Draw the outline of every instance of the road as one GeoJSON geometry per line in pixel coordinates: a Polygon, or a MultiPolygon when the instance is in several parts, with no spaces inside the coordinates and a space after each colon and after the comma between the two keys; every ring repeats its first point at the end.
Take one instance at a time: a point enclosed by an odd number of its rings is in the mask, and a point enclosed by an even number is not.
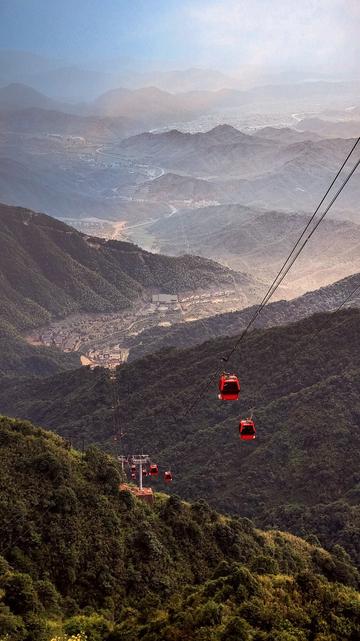
{"type": "MultiPolygon", "coordinates": [[[[128,232],[141,228],[145,228],[166,218],[170,218],[178,212],[179,208],[169,202],[165,202],[161,203],[169,207],[170,212],[163,217],[151,218],[136,224],[127,226],[122,223],[124,222],[114,223],[114,229],[111,238],[116,240],[120,231],[123,237],[128,232]]],[[[146,174],[147,178],[145,182],[157,179],[164,175],[166,173],[166,169],[161,167],[153,166],[142,163],[138,163],[133,166],[137,168],[142,172],[146,174]]],[[[102,145],[96,148],[96,153],[97,153],[103,156],[120,157],[126,160],[126,157],[122,154],[115,152],[110,145],[102,145]]],[[[111,190],[116,194],[118,198],[134,202],[149,202],[144,199],[137,199],[132,196],[122,196],[118,192],[120,187],[115,187],[111,190]]]]}

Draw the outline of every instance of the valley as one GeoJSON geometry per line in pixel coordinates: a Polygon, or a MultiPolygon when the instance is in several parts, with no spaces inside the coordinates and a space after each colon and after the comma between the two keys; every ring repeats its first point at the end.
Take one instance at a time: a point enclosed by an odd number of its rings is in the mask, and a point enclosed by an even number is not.
{"type": "MultiPolygon", "coordinates": [[[[0,205],[0,270],[3,275],[0,284],[3,303],[0,313],[5,346],[0,356],[0,368],[7,369],[16,352],[19,356],[18,361],[23,361],[21,354],[43,347],[59,348],[66,353],[72,353],[88,364],[120,364],[129,350],[129,341],[141,341],[141,332],[152,327],[170,327],[175,323],[184,323],[210,316],[218,311],[239,309],[255,303],[265,290],[265,283],[244,273],[236,272],[205,258],[190,256],[171,257],[147,252],[127,242],[99,238],[83,234],[55,219],[26,209],[0,205]],[[6,348],[6,338],[12,338],[11,356],[6,348]],[[100,351],[94,359],[94,349],[100,351]]],[[[31,358],[25,360],[31,370],[31,358]]]]}
{"type": "MultiPolygon", "coordinates": [[[[110,113],[100,104],[64,111],[64,106],[20,85],[0,92],[0,140],[1,144],[0,201],[27,207],[53,215],[86,234],[133,242],[150,251],[173,253],[200,253],[241,271],[259,268],[252,260],[247,261],[242,251],[233,252],[229,247],[224,255],[208,245],[207,230],[202,222],[193,239],[187,223],[191,216],[198,218],[197,211],[210,207],[235,205],[263,210],[305,215],[312,211],[348,150],[359,126],[356,109],[347,110],[347,87],[341,85],[343,105],[338,104],[330,87],[326,87],[332,108],[325,109],[326,100],[320,106],[309,96],[307,105],[291,96],[277,104],[281,109],[271,107],[273,89],[252,92],[241,106],[233,106],[239,98],[235,93],[225,93],[222,99],[230,105],[214,106],[208,112],[176,121],[176,109],[166,126],[147,129],[143,122],[115,110],[110,113]],[[255,110],[259,95],[263,95],[264,102],[255,110]]],[[[298,295],[310,288],[321,286],[352,273],[350,266],[330,274],[321,257],[315,266],[318,278],[311,281],[305,272],[289,291],[287,297],[298,295]]],[[[345,222],[358,222],[357,204],[360,196],[358,184],[354,180],[331,215],[345,222]]],[[[135,92],[108,95],[112,105],[118,100],[153,102],[156,93],[135,92]]],[[[219,209],[219,216],[211,218],[214,236],[222,233],[223,219],[219,209]]],[[[261,278],[277,265],[267,265],[258,274],[261,278]]],[[[156,108],[168,99],[159,92],[156,108]]],[[[282,247],[277,233],[271,241],[282,247]]],[[[311,93],[311,87],[306,85],[306,95],[311,93]]],[[[290,241],[285,228],[285,242],[290,241]]],[[[240,222],[235,216],[233,224],[240,222]]]]}

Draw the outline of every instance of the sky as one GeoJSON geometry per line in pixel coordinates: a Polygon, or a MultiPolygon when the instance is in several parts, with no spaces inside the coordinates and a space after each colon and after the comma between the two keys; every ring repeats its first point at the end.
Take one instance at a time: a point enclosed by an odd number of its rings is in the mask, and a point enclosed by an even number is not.
{"type": "Polygon", "coordinates": [[[155,61],[158,67],[184,68],[191,66],[210,67],[232,72],[244,65],[304,70],[319,69],[326,71],[356,70],[360,59],[360,0],[0,0],[0,45],[2,49],[21,49],[89,66],[96,60],[101,61],[119,58],[138,59],[146,66],[146,60],[155,61]]]}

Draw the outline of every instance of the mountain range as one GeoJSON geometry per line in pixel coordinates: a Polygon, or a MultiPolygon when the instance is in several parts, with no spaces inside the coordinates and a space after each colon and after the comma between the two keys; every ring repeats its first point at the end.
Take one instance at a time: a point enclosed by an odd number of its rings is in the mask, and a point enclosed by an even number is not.
{"type": "MultiPolygon", "coordinates": [[[[129,198],[135,211],[137,202],[158,203],[160,207],[176,201],[195,203],[239,203],[269,208],[306,211],[312,211],[354,142],[340,138],[324,139],[313,131],[301,131],[284,127],[265,127],[253,129],[251,135],[228,125],[219,125],[206,132],[191,134],[172,129],[164,133],[139,133],[148,128],[192,120],[214,109],[227,109],[233,100],[241,100],[234,92],[192,92],[184,94],[172,94],[153,87],[132,90],[124,88],[113,90],[85,104],[57,101],[18,83],[0,89],[0,134],[1,140],[0,201],[48,212],[60,218],[96,218],[110,220],[138,220],[137,211],[128,219],[129,198]]],[[[357,181],[351,181],[334,210],[340,217],[355,220],[359,195],[357,181]]],[[[152,214],[143,220],[160,217],[152,214]]],[[[297,125],[304,128],[300,117],[297,125]]]]}
{"type": "Polygon", "coordinates": [[[125,118],[102,118],[95,116],[82,116],[77,114],[73,114],[53,109],[48,109],[43,106],[39,107],[32,106],[28,108],[9,110],[4,110],[0,111],[0,131],[3,132],[15,131],[19,134],[26,133],[68,136],[80,136],[93,140],[97,139],[101,141],[108,139],[112,141],[117,138],[123,138],[129,135],[130,132],[139,130],[139,124],[125,118]]]}
{"type": "MultiPolygon", "coordinates": [[[[236,73],[228,74],[216,69],[196,67],[173,69],[169,65],[169,61],[139,60],[123,56],[108,60],[97,60],[91,59],[81,62],[35,54],[29,51],[11,50],[2,49],[0,53],[0,84],[4,85],[13,82],[28,84],[40,91],[45,91],[56,97],[62,96],[67,98],[87,100],[108,90],[121,86],[131,89],[147,86],[156,86],[166,91],[175,93],[198,90],[216,91],[224,88],[247,89],[262,87],[268,85],[281,86],[305,84],[314,93],[313,85],[329,85],[330,93],[333,85],[340,84],[338,77],[318,71],[276,70],[265,68],[261,65],[237,64],[236,73]]],[[[351,87],[350,81],[343,85],[351,87]]],[[[305,92],[299,91],[300,96],[305,92]]]]}
{"type": "MultiPolygon", "coordinates": [[[[305,176],[316,173],[307,188],[307,193],[313,194],[312,184],[319,185],[338,169],[355,141],[343,139],[334,139],[324,140],[314,136],[312,132],[293,132],[287,128],[262,128],[253,135],[246,134],[228,125],[219,125],[207,132],[190,134],[174,130],[163,133],[145,133],[133,136],[121,142],[119,149],[130,157],[145,160],[151,158],[154,164],[159,164],[167,170],[210,179],[214,181],[226,178],[225,188],[233,195],[239,195],[246,190],[247,182],[234,183],[230,178],[255,179],[248,183],[250,188],[257,188],[252,200],[258,197],[260,181],[269,181],[278,175],[281,184],[281,178],[286,175],[291,179],[288,191],[295,190],[294,184],[296,180],[299,188],[306,187],[305,176]]],[[[269,189],[270,202],[273,195],[269,189]]],[[[249,199],[245,191],[244,196],[249,199]]]]}
{"type": "MultiPolygon", "coordinates": [[[[157,241],[158,248],[166,253],[178,255],[185,251],[210,257],[234,269],[251,273],[266,281],[275,276],[289,252],[309,221],[310,216],[305,214],[292,214],[284,211],[264,210],[256,207],[231,204],[191,209],[184,209],[165,219],[149,225],[149,231],[157,241]]],[[[284,282],[281,294],[289,298],[335,281],[360,270],[360,226],[349,221],[326,218],[321,224],[284,282]]],[[[316,218],[309,228],[309,234],[316,223],[316,218]]]]}
{"type": "Polygon", "coordinates": [[[269,303],[250,326],[259,302],[308,222],[311,214],[358,136],[360,81],[333,81],[332,77],[274,74],[271,84],[249,87],[239,65],[237,78],[212,69],[158,70],[152,60],[141,66],[128,58],[78,65],[33,54],[0,50],[0,202],[0,247],[0,641],[325,641],[357,641],[360,637],[360,269],[359,182],[353,178],[269,303]],[[55,320],[80,333],[75,345],[116,341],[130,356],[117,369],[79,365],[79,354],[36,345],[37,333],[55,320]],[[130,467],[137,452],[148,452],[148,462],[160,466],[155,477],[138,465],[148,500],[141,500],[130,467]],[[232,402],[218,399],[218,378],[225,370],[240,377],[240,399],[232,402]],[[180,299],[155,326],[166,308],[150,304],[153,293],[180,294],[180,299]],[[253,419],[257,438],[248,442],[239,438],[240,419],[253,419]],[[236,126],[212,126],[228,117],[236,126]],[[232,306],[234,312],[201,317],[232,306]]]}
{"type": "MultiPolygon", "coordinates": [[[[336,121],[326,120],[316,117],[309,117],[299,120],[298,127],[307,131],[313,132],[321,136],[331,138],[329,137],[336,138],[340,137],[345,138],[356,138],[359,136],[360,128],[360,120],[344,120],[336,121]]],[[[356,117],[356,113],[354,109],[353,115],[356,117]]]]}
{"type": "Polygon", "coordinates": [[[163,133],[145,133],[128,138],[121,143],[120,150],[131,157],[144,160],[151,158],[154,163],[159,164],[169,170],[197,176],[247,176],[261,172],[270,162],[280,164],[282,160],[279,156],[279,146],[277,142],[246,134],[228,125],[219,125],[209,131],[191,134],[173,130],[163,133]]]}
{"type": "Polygon", "coordinates": [[[199,89],[173,93],[158,87],[150,80],[144,85],[133,88],[118,84],[103,83],[103,87],[107,85],[109,89],[105,91],[98,86],[99,72],[88,71],[82,75],[76,67],[66,67],[56,71],[55,85],[69,83],[69,92],[51,91],[53,71],[44,72],[47,80],[42,86],[35,82],[27,83],[16,81],[16,76],[11,79],[10,83],[0,88],[0,109],[22,109],[26,107],[50,108],[67,112],[85,115],[90,113],[102,116],[137,118],[148,126],[162,126],[179,121],[189,120],[198,115],[210,113],[215,109],[222,110],[232,108],[241,109],[245,115],[255,109],[258,113],[268,113],[281,105],[288,110],[301,108],[309,110],[321,101],[324,108],[344,108],[350,99],[358,103],[360,96],[359,84],[351,82],[308,82],[258,87],[246,91],[223,87],[216,90],[205,90],[199,89]],[[82,90],[81,85],[91,87],[90,92],[82,90]],[[49,98],[44,92],[49,92],[53,97],[49,98]],[[82,97],[87,94],[85,102],[82,97]]]}
{"type": "MultiPolygon", "coordinates": [[[[299,134],[287,129],[263,128],[254,135],[246,134],[228,125],[222,125],[204,133],[189,134],[174,130],[163,133],[146,133],[134,136],[122,141],[119,146],[125,156],[140,162],[151,162],[164,168],[164,172],[197,179],[206,179],[209,183],[208,190],[214,200],[229,203],[239,203],[269,208],[273,207],[289,210],[313,211],[356,141],[352,139],[335,138],[321,139],[306,132],[299,134]]],[[[357,180],[352,180],[334,207],[334,213],[355,220],[359,196],[359,186],[357,180]]],[[[162,197],[165,178],[161,177],[154,180],[151,185],[140,186],[138,195],[154,199],[162,197]]],[[[202,199],[204,187],[201,181],[198,185],[199,195],[196,197],[196,185],[190,186],[185,184],[184,201],[192,192],[194,201],[202,199]]],[[[166,194],[169,200],[178,200],[179,192],[174,178],[174,194],[168,178],[166,186],[166,194]]],[[[356,162],[356,151],[349,162],[350,168],[356,162]]]]}

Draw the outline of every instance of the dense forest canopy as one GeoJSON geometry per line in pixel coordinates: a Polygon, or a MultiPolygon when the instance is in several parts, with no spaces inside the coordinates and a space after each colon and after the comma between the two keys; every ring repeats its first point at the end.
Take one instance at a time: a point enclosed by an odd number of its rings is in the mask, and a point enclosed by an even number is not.
{"type": "MultiPolygon", "coordinates": [[[[220,338],[187,350],[170,350],[154,354],[117,370],[120,424],[126,433],[123,443],[125,453],[147,451],[160,463],[171,467],[174,473],[174,492],[191,499],[205,498],[215,507],[223,511],[253,518],[260,526],[285,528],[303,536],[314,533],[329,550],[336,544],[344,545],[355,563],[359,564],[360,519],[358,458],[359,454],[360,327],[358,310],[346,310],[333,314],[321,314],[288,326],[252,332],[243,343],[232,364],[233,369],[239,373],[242,386],[240,403],[220,403],[217,399],[216,382],[208,389],[190,415],[186,415],[187,408],[234,342],[234,338],[220,338]],[[239,415],[246,416],[252,408],[257,427],[257,439],[252,443],[240,443],[238,433],[239,415]]],[[[0,396],[0,411],[33,420],[62,434],[80,446],[83,438],[86,444],[96,443],[107,450],[114,451],[111,391],[107,371],[100,369],[93,371],[83,369],[42,380],[26,380],[4,379],[0,396]]]]}
{"type": "Polygon", "coordinates": [[[358,574],[344,550],[339,545],[332,555],[319,547],[278,531],[260,532],[248,519],[221,516],[202,500],[189,504],[174,496],[156,495],[155,507],[147,506],[126,491],[118,491],[122,473],[114,459],[93,447],[80,454],[59,437],[23,422],[1,417],[0,424],[2,463],[0,471],[0,632],[13,641],[46,641],[65,630],[68,634],[85,631],[89,641],[116,641],[142,639],[149,641],[186,638],[193,641],[236,639],[260,639],[264,641],[302,639],[330,641],[336,638],[355,640],[360,632],[358,574]]]}

